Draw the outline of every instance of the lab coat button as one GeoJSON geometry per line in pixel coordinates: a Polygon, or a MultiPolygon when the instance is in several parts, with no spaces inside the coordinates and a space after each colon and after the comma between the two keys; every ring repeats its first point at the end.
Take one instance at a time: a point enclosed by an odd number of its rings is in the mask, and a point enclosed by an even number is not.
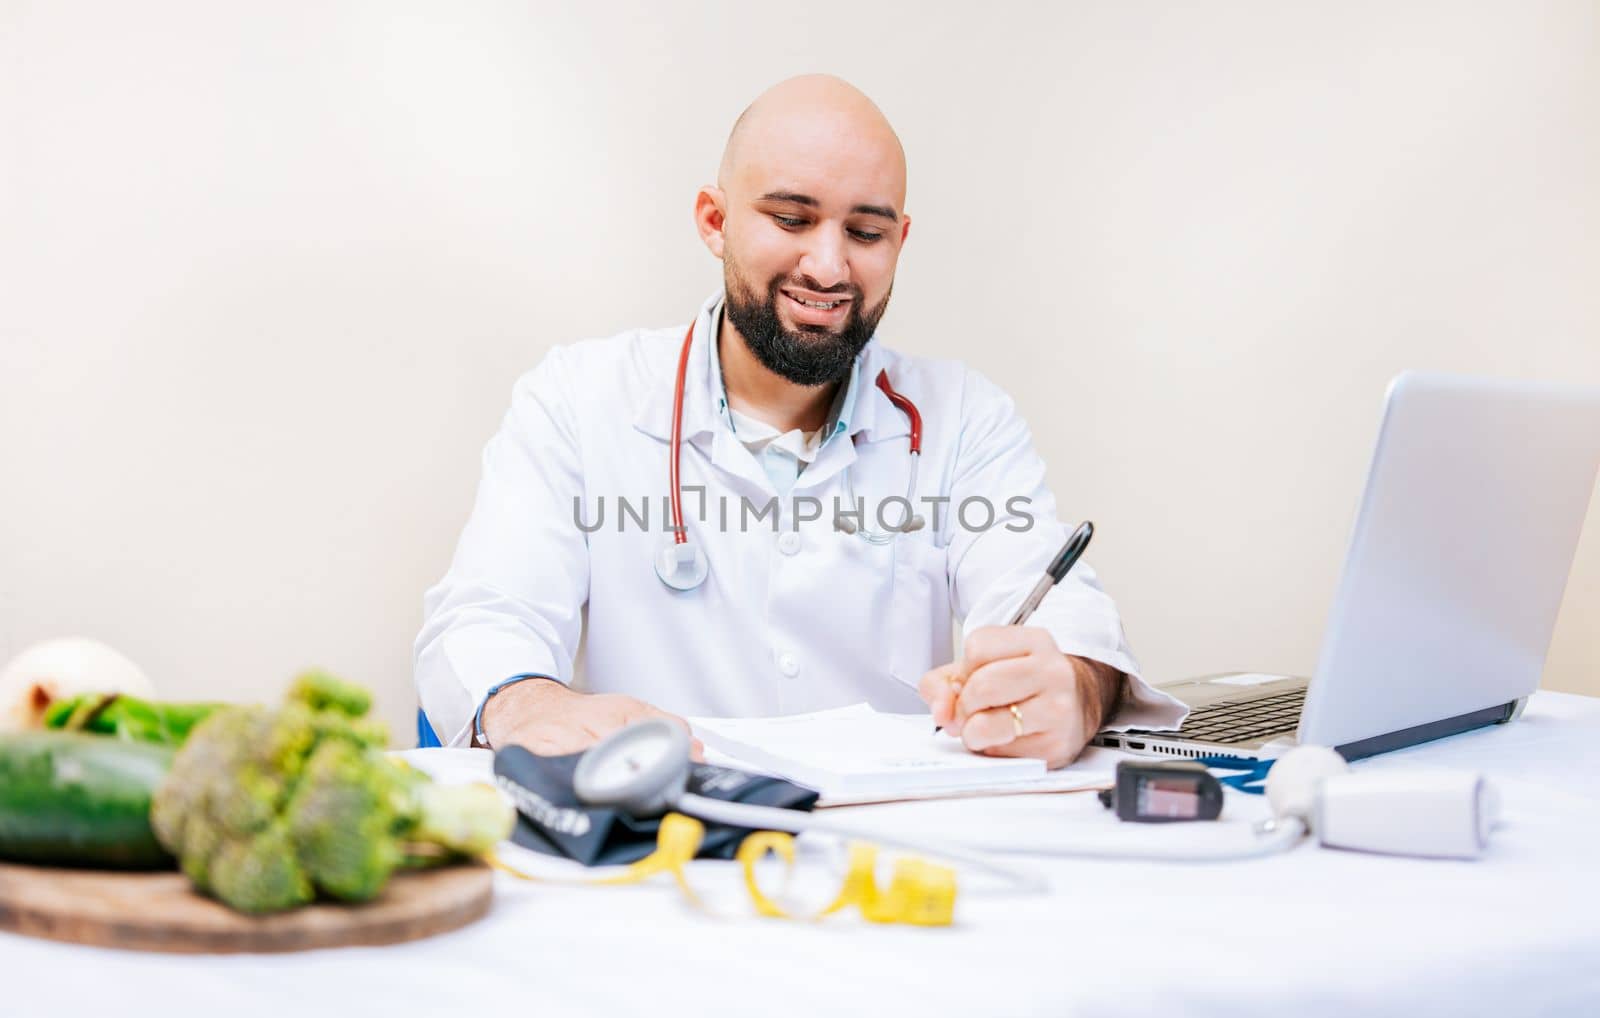
{"type": "Polygon", "coordinates": [[[787,555],[794,555],[799,551],[802,543],[799,535],[791,530],[782,534],[778,541],[779,550],[787,555]]]}
{"type": "Polygon", "coordinates": [[[793,654],[785,652],[779,655],[777,663],[780,670],[785,676],[792,677],[796,676],[799,671],[799,663],[793,654]]]}

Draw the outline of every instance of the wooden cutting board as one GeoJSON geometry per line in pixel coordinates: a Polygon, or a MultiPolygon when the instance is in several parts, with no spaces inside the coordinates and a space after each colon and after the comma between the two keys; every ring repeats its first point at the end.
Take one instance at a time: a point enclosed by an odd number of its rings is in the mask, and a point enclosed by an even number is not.
{"type": "Polygon", "coordinates": [[[314,904],[294,911],[262,917],[247,917],[196,893],[180,873],[120,873],[0,864],[0,930],[75,943],[136,950],[182,953],[282,952],[356,945],[383,945],[418,939],[459,928],[485,915],[491,901],[492,871],[478,864],[396,874],[378,898],[362,905],[314,904]]]}

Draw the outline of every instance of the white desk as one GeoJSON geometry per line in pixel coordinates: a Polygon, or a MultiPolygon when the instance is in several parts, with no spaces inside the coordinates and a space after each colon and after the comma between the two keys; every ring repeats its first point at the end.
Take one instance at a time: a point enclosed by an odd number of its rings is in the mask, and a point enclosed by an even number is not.
{"type": "MultiPolygon", "coordinates": [[[[1054,893],[1034,898],[963,897],[951,930],[876,927],[848,917],[810,925],[755,919],[720,921],[690,911],[669,883],[603,890],[530,885],[504,879],[489,918],[460,932],[409,945],[289,955],[199,958],[124,953],[0,935],[0,1016],[206,1016],[218,1018],[323,1014],[636,1015],[1162,1015],[1271,1015],[1600,1014],[1600,700],[1540,693],[1518,723],[1388,755],[1359,766],[1391,768],[1418,762],[1480,768],[1501,784],[1504,821],[1478,862],[1421,861],[1302,848],[1255,862],[1201,865],[1035,860],[1053,878],[1054,893]]],[[[1032,835],[1100,820],[1092,794],[1067,794],[858,808],[867,820],[896,809],[908,823],[1011,825],[1032,835]]],[[[703,863],[694,876],[710,886],[736,879],[728,864],[703,863]]],[[[1260,805],[1229,798],[1235,817],[1260,805]]]]}

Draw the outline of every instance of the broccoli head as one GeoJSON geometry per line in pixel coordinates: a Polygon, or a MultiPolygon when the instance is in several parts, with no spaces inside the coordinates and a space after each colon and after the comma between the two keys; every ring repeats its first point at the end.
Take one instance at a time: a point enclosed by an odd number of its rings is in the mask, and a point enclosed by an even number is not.
{"type": "Polygon", "coordinates": [[[497,792],[487,786],[437,786],[423,774],[381,752],[387,739],[381,727],[364,716],[371,700],[366,691],[317,672],[300,677],[281,708],[229,707],[215,711],[192,731],[152,801],[151,822],[158,840],[179,859],[182,868],[196,887],[242,912],[260,913],[284,910],[310,902],[319,894],[346,901],[366,901],[379,894],[396,868],[463,855],[482,855],[510,833],[514,814],[497,792]]]}
{"type": "Polygon", "coordinates": [[[362,687],[342,680],[324,671],[313,670],[301,674],[291,686],[288,695],[290,701],[301,703],[317,711],[332,711],[353,718],[363,718],[371,707],[371,694],[362,687]]]}

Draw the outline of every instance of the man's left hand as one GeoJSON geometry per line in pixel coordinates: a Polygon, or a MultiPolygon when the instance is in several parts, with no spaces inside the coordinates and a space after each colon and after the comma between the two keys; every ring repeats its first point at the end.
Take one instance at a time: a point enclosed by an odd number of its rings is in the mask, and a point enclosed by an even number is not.
{"type": "Polygon", "coordinates": [[[919,694],[928,703],[935,723],[962,740],[969,750],[987,755],[1044,759],[1053,770],[1073,761],[1109,716],[1120,696],[1124,675],[1107,664],[1061,653],[1047,629],[1022,626],[990,626],[973,631],[965,641],[963,658],[925,673],[919,684],[919,694]]]}

